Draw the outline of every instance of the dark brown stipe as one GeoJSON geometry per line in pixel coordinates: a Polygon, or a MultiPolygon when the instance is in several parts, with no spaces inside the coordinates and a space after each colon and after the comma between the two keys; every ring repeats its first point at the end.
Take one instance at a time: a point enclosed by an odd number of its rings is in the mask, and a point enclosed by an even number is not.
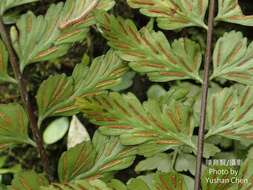
{"type": "Polygon", "coordinates": [[[28,114],[29,119],[30,123],[30,127],[35,141],[36,141],[37,149],[41,158],[43,165],[44,170],[49,180],[52,180],[52,176],[50,175],[49,164],[48,156],[44,147],[40,131],[37,125],[37,120],[33,109],[30,101],[26,83],[20,70],[19,71],[19,66],[16,55],[11,44],[11,40],[5,27],[3,23],[3,19],[4,18],[0,17],[0,34],[9,54],[11,66],[13,70],[15,77],[18,82],[18,85],[22,101],[25,108],[28,114]]]}
{"type": "Polygon", "coordinates": [[[208,27],[207,38],[207,45],[205,57],[204,74],[204,80],[202,90],[201,108],[200,117],[200,123],[198,135],[197,154],[196,172],[195,179],[194,189],[196,190],[200,190],[201,180],[202,166],[202,162],[204,143],[204,133],[206,121],[206,112],[208,92],[209,72],[209,68],[211,60],[212,50],[213,29],[215,9],[215,0],[210,0],[209,7],[208,27]]]}

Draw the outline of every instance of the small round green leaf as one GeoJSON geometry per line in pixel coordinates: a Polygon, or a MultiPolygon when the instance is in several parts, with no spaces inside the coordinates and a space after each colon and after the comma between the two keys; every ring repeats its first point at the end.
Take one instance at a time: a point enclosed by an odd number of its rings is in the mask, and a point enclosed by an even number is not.
{"type": "Polygon", "coordinates": [[[135,76],[135,72],[130,71],[130,72],[125,73],[122,78],[121,82],[116,86],[115,86],[111,89],[114,91],[122,91],[129,88],[133,85],[133,80],[135,76]]]}
{"type": "Polygon", "coordinates": [[[68,130],[69,126],[69,121],[67,117],[62,117],[58,119],[57,119],[50,123],[46,129],[45,130],[43,134],[43,139],[46,144],[52,144],[58,141],[63,138],[68,130]]]}
{"type": "Polygon", "coordinates": [[[151,99],[158,99],[166,94],[166,91],[162,86],[158,85],[153,85],[148,89],[147,94],[148,98],[151,99]]]}

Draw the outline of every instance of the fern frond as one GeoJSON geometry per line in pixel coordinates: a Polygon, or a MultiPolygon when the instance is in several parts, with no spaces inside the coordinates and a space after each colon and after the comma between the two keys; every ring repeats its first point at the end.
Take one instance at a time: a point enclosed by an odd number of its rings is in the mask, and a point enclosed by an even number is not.
{"type": "Polygon", "coordinates": [[[0,3],[0,15],[3,15],[5,12],[6,11],[9,9],[22,5],[34,2],[36,2],[39,0],[1,0],[0,3]]]}
{"type": "Polygon", "coordinates": [[[160,32],[149,31],[146,27],[139,31],[132,20],[124,20],[121,18],[116,18],[106,13],[97,14],[97,19],[103,31],[103,34],[108,41],[108,44],[113,48],[117,50],[121,58],[129,62],[131,68],[138,72],[147,73],[151,81],[164,82],[173,80],[192,79],[202,82],[201,78],[199,75],[199,71],[202,60],[202,56],[200,46],[195,42],[189,39],[183,38],[175,41],[170,45],[164,34],[160,32]]]}
{"type": "Polygon", "coordinates": [[[40,190],[114,190],[110,188],[102,181],[100,180],[90,180],[92,181],[86,180],[77,180],[77,181],[70,183],[61,184],[59,183],[54,183],[47,187],[41,187],[40,190]]]}
{"type": "Polygon", "coordinates": [[[74,147],[63,153],[59,161],[58,170],[59,178],[61,182],[67,182],[79,179],[102,179],[114,172],[124,169],[130,166],[133,162],[135,158],[136,151],[136,147],[128,147],[121,145],[117,137],[108,137],[96,132],[93,138],[92,142],[86,142],[78,145],[74,147]]]}
{"type": "Polygon", "coordinates": [[[33,63],[56,58],[65,54],[74,42],[78,42],[84,40],[90,25],[94,23],[93,11],[97,9],[108,10],[115,2],[111,0],[102,1],[92,0],[67,0],[65,4],[61,3],[51,5],[45,16],[35,16],[31,11],[21,17],[17,22],[17,27],[11,27],[11,36],[13,45],[20,60],[20,67],[22,72],[26,66],[33,63]]]}
{"type": "Polygon", "coordinates": [[[163,29],[170,30],[180,29],[185,27],[196,26],[202,27],[208,29],[204,22],[204,18],[206,13],[206,11],[208,4],[208,0],[194,0],[190,1],[186,0],[127,0],[128,4],[133,8],[138,8],[142,14],[147,15],[145,16],[153,17],[157,18],[158,26],[163,29]]]}
{"type": "Polygon", "coordinates": [[[96,58],[92,63],[90,68],[83,64],[78,64],[75,68],[73,72],[72,76],[68,77],[64,75],[56,75],[50,77],[42,83],[37,93],[36,97],[39,110],[39,124],[47,117],[56,116],[69,116],[79,112],[77,106],[73,103],[77,97],[82,97],[91,96],[103,93],[107,90],[114,86],[118,85],[121,81],[121,77],[127,72],[128,68],[117,55],[113,51],[109,51],[107,54],[96,58]]]}
{"type": "Polygon", "coordinates": [[[9,76],[8,71],[8,59],[9,61],[8,53],[4,44],[0,39],[0,83],[5,82],[9,82],[16,83],[16,80],[13,78],[9,76]]]}
{"type": "Polygon", "coordinates": [[[12,183],[9,187],[8,185],[8,190],[39,190],[41,186],[47,186],[49,183],[45,177],[43,175],[39,174],[34,171],[24,171],[26,172],[21,172],[15,175],[13,181],[12,179],[12,183]]]}
{"type": "Polygon", "coordinates": [[[28,133],[28,120],[27,115],[22,107],[18,104],[1,104],[0,107],[0,149],[6,148],[12,145],[25,143],[34,145],[34,142],[29,138],[28,133]]]}
{"type": "Polygon", "coordinates": [[[226,33],[217,41],[214,52],[213,57],[213,65],[214,69],[212,74],[211,79],[218,78],[230,80],[238,82],[249,85],[253,84],[253,42],[247,47],[247,38],[243,37],[242,33],[233,31],[226,33]]]}
{"type": "Polygon", "coordinates": [[[82,111],[91,122],[100,126],[99,130],[104,134],[108,135],[119,136],[122,144],[127,145],[141,145],[145,148],[139,150],[144,151],[147,149],[151,150],[153,146],[155,148],[154,152],[159,152],[182,145],[187,145],[195,150],[195,146],[192,142],[191,139],[193,131],[193,121],[190,106],[186,106],[181,103],[172,100],[169,105],[160,106],[158,102],[154,100],[150,100],[141,104],[137,98],[133,94],[121,95],[117,93],[111,93],[108,95],[104,95],[79,99],[77,103],[82,111]]]}
{"type": "Polygon", "coordinates": [[[219,10],[218,9],[218,14],[215,19],[217,21],[221,21],[226,22],[233,23],[241,25],[249,26],[253,26],[253,15],[244,15],[244,14],[238,2],[238,0],[218,0],[219,10]]]}
{"type": "Polygon", "coordinates": [[[252,110],[253,104],[252,100],[253,94],[253,87],[233,87],[233,88],[225,89],[220,92],[213,94],[209,99],[207,115],[208,121],[208,128],[209,130],[206,137],[214,135],[220,135],[229,138],[237,140],[253,140],[253,108],[252,110]]]}

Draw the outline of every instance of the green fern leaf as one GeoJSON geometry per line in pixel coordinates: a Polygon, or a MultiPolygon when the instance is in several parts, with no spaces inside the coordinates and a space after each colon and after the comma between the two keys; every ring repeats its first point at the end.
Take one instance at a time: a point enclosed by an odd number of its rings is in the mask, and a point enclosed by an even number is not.
{"type": "Polygon", "coordinates": [[[191,108],[180,103],[172,100],[170,105],[166,105],[160,106],[158,102],[154,100],[150,100],[142,104],[139,101],[133,94],[121,95],[117,93],[111,93],[108,95],[104,95],[82,99],[80,99],[77,103],[82,111],[91,121],[91,122],[100,126],[99,130],[104,134],[111,135],[120,136],[121,143],[125,145],[136,145],[147,146],[146,148],[141,146],[141,150],[156,148],[156,152],[163,151],[176,146],[183,145],[187,145],[195,149],[195,146],[191,140],[193,128],[193,123],[191,111],[191,108]]]}
{"type": "Polygon", "coordinates": [[[87,142],[85,142],[74,147],[63,153],[59,161],[59,165],[58,170],[59,178],[61,182],[67,182],[72,180],[77,176],[83,173],[88,170],[93,166],[95,157],[95,151],[94,151],[91,143],[87,142]]]}
{"type": "Polygon", "coordinates": [[[0,83],[3,82],[12,82],[16,83],[16,80],[9,76],[8,73],[8,53],[5,47],[5,46],[1,40],[0,41],[0,83]]]}
{"type": "Polygon", "coordinates": [[[253,140],[253,111],[252,107],[253,103],[252,101],[253,93],[253,87],[241,87],[237,88],[233,88],[225,89],[220,92],[214,94],[209,97],[208,109],[207,114],[208,128],[209,130],[206,137],[214,135],[220,135],[229,138],[237,140],[253,140]]]}
{"type": "Polygon", "coordinates": [[[242,33],[233,31],[225,34],[220,38],[216,44],[213,57],[213,64],[214,70],[211,79],[218,78],[230,80],[238,82],[245,84],[251,85],[253,81],[253,42],[247,48],[247,38],[243,38],[242,33]]]}
{"type": "Polygon", "coordinates": [[[39,122],[40,124],[45,117],[53,115],[58,115],[59,112],[61,116],[62,115],[69,115],[67,114],[63,114],[66,112],[70,114],[75,114],[76,110],[76,109],[75,105],[74,107],[72,102],[74,102],[69,98],[73,95],[74,91],[74,83],[72,78],[68,77],[63,74],[59,75],[51,76],[41,84],[36,96],[39,112],[39,122]]]}
{"type": "Polygon", "coordinates": [[[122,182],[116,179],[112,179],[108,184],[108,186],[114,190],[128,190],[125,184],[122,182]]]}
{"type": "Polygon", "coordinates": [[[160,153],[151,157],[145,158],[147,159],[142,160],[135,166],[135,170],[137,173],[145,171],[149,171],[156,170],[163,172],[167,172],[171,171],[172,167],[172,162],[171,164],[172,158],[172,154],[160,153]]]}
{"type": "Polygon", "coordinates": [[[157,18],[158,26],[163,29],[170,30],[180,29],[185,27],[196,26],[202,27],[208,29],[204,22],[204,18],[206,13],[206,11],[208,4],[208,0],[195,0],[191,1],[185,0],[165,0],[167,1],[161,0],[127,0],[128,4],[133,8],[138,8],[142,14],[147,15],[145,16],[153,17],[157,18]]]}
{"type": "Polygon", "coordinates": [[[167,173],[158,172],[154,174],[153,174],[150,181],[144,181],[143,178],[140,177],[133,179],[130,180],[127,185],[128,190],[152,190],[159,189],[164,190],[166,189],[171,190],[169,189],[178,190],[191,190],[189,189],[188,189],[183,175],[180,174],[175,172],[171,172],[167,173]]]}
{"type": "Polygon", "coordinates": [[[39,1],[37,0],[1,0],[0,3],[0,15],[3,15],[6,10],[16,7],[21,5],[30,3],[39,1]]]}
{"type": "Polygon", "coordinates": [[[170,172],[172,173],[157,173],[154,178],[154,187],[158,189],[164,189],[169,188],[177,190],[186,190],[188,189],[185,182],[183,175],[179,174],[175,172],[170,172]]]}
{"type": "Polygon", "coordinates": [[[127,190],[151,190],[151,188],[141,179],[131,179],[131,180],[127,186],[127,190]]]}
{"type": "Polygon", "coordinates": [[[39,190],[41,186],[47,186],[48,184],[48,182],[46,178],[42,175],[38,174],[33,171],[25,171],[27,172],[23,172],[16,174],[12,182],[11,186],[8,186],[8,190],[39,190]]]}
{"type": "Polygon", "coordinates": [[[7,189],[10,190],[74,190],[72,189],[79,190],[108,190],[112,190],[112,189],[108,187],[105,183],[99,180],[77,180],[71,183],[61,183],[63,184],[57,183],[53,183],[49,185],[49,184],[47,180],[43,175],[36,173],[33,171],[25,171],[27,172],[22,172],[18,174],[16,174],[12,183],[7,189]]]}
{"type": "Polygon", "coordinates": [[[94,11],[99,10],[104,10],[106,11],[111,9],[115,4],[114,0],[78,0],[77,2],[71,1],[70,0],[65,3],[65,7],[64,11],[63,16],[64,17],[59,26],[62,29],[66,29],[77,24],[77,26],[80,25],[89,26],[95,24],[95,19],[93,13],[94,11]],[[69,15],[69,7],[75,8],[71,11],[71,15],[69,15]]]}
{"type": "Polygon", "coordinates": [[[93,10],[101,8],[101,9],[106,10],[113,5],[113,1],[106,1],[101,4],[100,1],[94,0],[68,0],[65,4],[61,3],[51,5],[45,16],[36,16],[31,12],[29,12],[20,18],[17,23],[17,29],[13,26],[11,32],[12,42],[15,49],[20,60],[20,66],[22,71],[27,65],[38,62],[56,58],[65,54],[73,43],[84,40],[90,24],[94,23],[94,18],[90,15],[93,10]]]}
{"type": "Polygon", "coordinates": [[[96,132],[93,138],[93,144],[95,149],[97,153],[96,160],[94,165],[92,169],[85,174],[84,174],[78,177],[84,178],[91,177],[95,177],[100,178],[109,173],[124,169],[130,166],[133,162],[135,158],[136,152],[136,148],[134,147],[129,146],[127,147],[120,144],[119,138],[115,137],[108,137],[103,135],[99,132],[96,132]]]}
{"type": "Polygon", "coordinates": [[[85,178],[93,179],[102,178],[111,173],[115,171],[121,170],[126,168],[130,166],[134,161],[136,152],[134,147],[126,147],[120,144],[118,137],[107,137],[103,135],[98,132],[96,132],[93,138],[92,144],[88,142],[83,143],[74,147],[62,154],[59,163],[58,171],[59,177],[61,182],[65,182],[70,181],[74,179],[87,179],[85,178]]]}
{"type": "Polygon", "coordinates": [[[108,185],[110,187],[114,190],[166,190],[189,190],[191,189],[188,184],[186,184],[185,176],[175,172],[164,173],[158,172],[156,173],[150,173],[149,175],[145,176],[140,176],[136,178],[133,178],[128,181],[127,186],[126,186],[121,182],[118,180],[113,179],[108,185]]]}
{"type": "Polygon", "coordinates": [[[75,82],[75,90],[74,95],[77,97],[83,97],[101,94],[105,92],[105,90],[109,89],[119,84],[121,81],[122,76],[128,71],[128,69],[127,65],[123,63],[123,61],[119,58],[115,52],[110,50],[106,54],[95,59],[93,61],[89,69],[83,65],[78,65],[80,66],[76,68],[73,73],[73,77],[75,82]]]}
{"type": "Polygon", "coordinates": [[[103,181],[97,180],[78,180],[72,183],[68,183],[64,184],[53,183],[51,186],[47,187],[41,187],[40,190],[113,190],[107,186],[103,181]]]}
{"type": "Polygon", "coordinates": [[[216,21],[220,21],[232,23],[240,24],[240,25],[253,26],[253,15],[244,15],[237,0],[218,0],[219,8],[218,14],[216,18],[215,19],[216,21]]]}
{"type": "Polygon", "coordinates": [[[149,31],[146,27],[139,31],[131,20],[124,20],[121,18],[115,18],[114,16],[110,16],[106,13],[97,13],[97,19],[103,31],[103,34],[111,47],[117,50],[122,59],[130,62],[130,67],[138,72],[147,73],[151,81],[164,82],[173,80],[192,79],[202,82],[202,80],[199,75],[199,70],[202,60],[201,50],[199,45],[193,41],[184,38],[174,41],[171,46],[163,33],[159,32],[149,31]]]}
{"type": "Polygon", "coordinates": [[[103,93],[108,89],[119,84],[121,81],[121,77],[127,72],[128,68],[113,51],[109,51],[107,54],[94,59],[90,67],[83,64],[78,64],[75,68],[71,77],[67,77],[64,75],[58,75],[50,77],[45,81],[41,85],[37,93],[37,102],[39,109],[39,124],[47,117],[54,116],[69,116],[79,112],[74,102],[77,97],[81,97],[90,96],[103,93]]]}
{"type": "Polygon", "coordinates": [[[6,104],[8,105],[1,104],[0,107],[0,149],[16,144],[26,143],[34,145],[34,142],[29,138],[27,129],[28,127],[28,119],[26,114],[24,110],[20,105],[16,104],[6,104]]]}

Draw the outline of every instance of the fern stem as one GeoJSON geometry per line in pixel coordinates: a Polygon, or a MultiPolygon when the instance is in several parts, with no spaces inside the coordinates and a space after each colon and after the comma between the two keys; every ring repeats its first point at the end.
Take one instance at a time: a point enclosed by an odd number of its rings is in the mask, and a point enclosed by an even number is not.
{"type": "Polygon", "coordinates": [[[212,49],[213,29],[214,22],[215,6],[215,1],[217,0],[210,0],[209,7],[208,27],[207,36],[207,45],[205,57],[204,74],[204,80],[202,90],[201,108],[200,117],[200,124],[198,133],[197,158],[196,168],[195,183],[194,188],[195,190],[199,190],[202,188],[200,187],[201,181],[202,163],[204,144],[204,133],[206,122],[206,112],[207,102],[208,92],[209,72],[209,68],[211,61],[212,49]]]}
{"type": "Polygon", "coordinates": [[[0,18],[0,34],[4,43],[5,44],[9,54],[11,66],[13,70],[16,80],[18,81],[18,85],[22,101],[25,108],[28,114],[29,119],[30,123],[30,127],[37,146],[37,150],[42,160],[44,170],[47,175],[49,179],[52,179],[49,171],[49,162],[47,154],[45,148],[44,148],[42,139],[41,134],[37,126],[37,120],[31,103],[29,99],[29,95],[27,89],[27,85],[21,72],[19,69],[19,66],[16,55],[11,44],[10,36],[9,36],[7,31],[3,22],[3,18],[1,16],[0,18]]]}

